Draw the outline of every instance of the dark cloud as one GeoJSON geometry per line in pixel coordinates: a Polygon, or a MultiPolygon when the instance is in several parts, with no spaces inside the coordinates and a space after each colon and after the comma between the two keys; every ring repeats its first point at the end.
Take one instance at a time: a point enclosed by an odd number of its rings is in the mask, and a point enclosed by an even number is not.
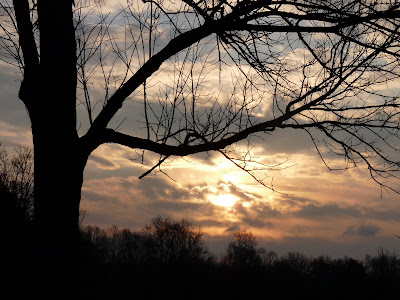
{"type": "Polygon", "coordinates": [[[295,153],[310,153],[310,151],[315,151],[315,148],[309,135],[303,130],[293,129],[287,128],[285,129],[277,129],[273,132],[271,134],[262,136],[262,138],[252,137],[251,140],[252,145],[260,146],[264,148],[266,154],[270,155],[278,153],[294,154],[295,153]]]}
{"type": "Polygon", "coordinates": [[[110,160],[102,156],[97,156],[99,155],[92,154],[89,159],[89,162],[94,162],[99,168],[104,169],[117,169],[119,166],[115,164],[110,160]]]}
{"type": "Polygon", "coordinates": [[[290,209],[297,208],[298,208],[310,203],[317,203],[317,202],[313,200],[308,198],[295,196],[291,195],[283,195],[275,198],[275,201],[279,202],[280,206],[285,207],[292,208],[290,209]]]}
{"type": "Polygon", "coordinates": [[[190,164],[192,160],[193,161],[200,161],[203,165],[214,166],[216,167],[217,166],[216,162],[212,159],[213,157],[213,153],[212,153],[206,152],[208,153],[200,153],[194,154],[189,157],[182,158],[190,164]]]}
{"type": "MultiPolygon", "coordinates": [[[[306,198],[287,196],[276,200],[282,205],[290,209],[288,215],[308,219],[315,219],[347,217],[354,218],[363,218],[377,220],[387,221],[389,220],[399,222],[400,220],[400,213],[390,207],[384,207],[374,208],[363,206],[362,204],[358,205],[345,205],[342,203],[325,203],[306,198]]],[[[372,198],[370,202],[374,201],[372,198]]]]}
{"type": "Polygon", "coordinates": [[[230,233],[237,232],[235,231],[240,231],[241,229],[241,228],[240,224],[234,224],[230,226],[231,227],[226,228],[225,232],[230,233]]]}
{"type": "Polygon", "coordinates": [[[369,237],[373,237],[377,235],[382,230],[379,226],[370,224],[369,225],[351,226],[350,226],[343,232],[343,236],[354,236],[369,237]]]}
{"type": "Polygon", "coordinates": [[[261,228],[269,229],[274,228],[276,227],[274,222],[268,221],[264,219],[256,219],[249,217],[245,217],[241,219],[242,222],[248,226],[255,228],[258,228],[263,229],[261,228]]]}
{"type": "Polygon", "coordinates": [[[190,190],[179,186],[172,181],[167,179],[162,178],[159,176],[150,176],[144,178],[140,180],[140,184],[137,180],[136,183],[136,187],[141,193],[145,197],[153,200],[157,199],[162,200],[166,199],[175,200],[190,199],[191,195],[190,190]]]}
{"type": "Polygon", "coordinates": [[[393,221],[400,222],[400,213],[398,210],[394,210],[389,207],[388,208],[383,207],[383,208],[364,208],[365,214],[368,218],[379,220],[384,220],[389,221],[389,220],[393,221]]]}
{"type": "MultiPolygon", "coordinates": [[[[22,145],[30,147],[32,147],[31,139],[28,139],[27,136],[29,135],[21,136],[12,136],[14,137],[7,136],[5,137],[0,135],[0,142],[3,148],[4,146],[7,150],[8,151],[12,152],[13,150],[14,149],[22,145]]],[[[2,125],[0,122],[0,126],[2,125]]]]}
{"type": "Polygon", "coordinates": [[[239,223],[243,226],[247,228],[270,229],[275,227],[274,219],[282,215],[281,214],[280,211],[272,208],[270,204],[264,201],[260,200],[253,200],[250,205],[246,205],[250,203],[248,202],[239,201],[234,204],[230,210],[231,214],[235,215],[239,223]]]}
{"type": "Polygon", "coordinates": [[[184,218],[191,218],[191,212],[208,211],[209,214],[212,214],[214,210],[214,207],[207,203],[198,203],[183,201],[154,201],[147,204],[141,204],[147,207],[147,209],[154,211],[162,212],[163,215],[171,216],[176,214],[176,212],[180,212],[183,215],[188,215],[184,218]]]}
{"type": "Polygon", "coordinates": [[[100,205],[110,203],[119,202],[117,197],[110,197],[110,195],[104,194],[102,194],[93,189],[83,189],[82,192],[82,200],[84,200],[86,202],[96,203],[100,203],[100,205]]]}
{"type": "Polygon", "coordinates": [[[16,127],[20,130],[30,130],[30,121],[25,107],[22,101],[18,97],[18,93],[21,81],[21,77],[17,69],[9,65],[0,62],[0,101],[1,105],[0,114],[0,120],[11,125],[16,127]]]}
{"type": "Polygon", "coordinates": [[[311,228],[308,226],[296,225],[291,228],[290,228],[289,232],[294,234],[295,235],[299,235],[310,232],[310,231],[314,229],[315,228],[311,228]]]}
{"type": "Polygon", "coordinates": [[[215,219],[211,217],[210,217],[208,218],[207,218],[199,220],[196,221],[197,224],[204,227],[223,227],[226,225],[226,221],[224,220],[219,219],[215,219]]]}
{"type": "Polygon", "coordinates": [[[297,211],[293,214],[296,216],[306,218],[315,218],[338,217],[362,217],[363,215],[359,208],[350,206],[351,207],[343,207],[336,204],[318,204],[311,203],[303,206],[297,211]]]}
{"type": "Polygon", "coordinates": [[[250,202],[260,197],[259,195],[250,193],[244,190],[230,182],[227,183],[229,189],[229,193],[234,195],[243,201],[247,201],[250,202]]]}

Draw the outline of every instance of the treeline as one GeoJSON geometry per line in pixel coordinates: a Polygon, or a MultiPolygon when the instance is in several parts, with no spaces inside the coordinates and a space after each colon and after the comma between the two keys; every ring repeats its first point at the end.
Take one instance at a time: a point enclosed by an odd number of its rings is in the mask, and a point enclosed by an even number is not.
{"type": "Polygon", "coordinates": [[[212,255],[208,250],[203,240],[204,233],[199,226],[194,225],[186,220],[175,221],[169,218],[164,218],[158,217],[154,219],[140,231],[132,231],[129,229],[120,229],[115,225],[105,230],[97,226],[86,226],[81,229],[81,237],[83,244],[92,249],[94,255],[104,263],[120,265],[159,264],[195,264],[208,262],[212,255]]]}
{"type": "Polygon", "coordinates": [[[208,251],[201,228],[185,220],[176,221],[169,218],[158,217],[152,220],[150,224],[137,232],[113,226],[105,230],[95,226],[85,226],[82,230],[82,236],[91,260],[96,259],[96,266],[102,265],[107,284],[100,280],[93,280],[92,284],[103,282],[113,294],[111,297],[126,297],[131,289],[154,296],[171,295],[180,299],[213,299],[220,295],[223,299],[264,295],[265,297],[275,295],[281,298],[304,297],[311,299],[387,299],[400,294],[400,259],[397,254],[380,249],[374,256],[367,255],[362,261],[346,257],[338,259],[322,256],[315,258],[296,252],[290,252],[282,256],[258,246],[257,239],[251,232],[241,231],[233,233],[232,238],[221,257],[217,257],[208,251]]]}

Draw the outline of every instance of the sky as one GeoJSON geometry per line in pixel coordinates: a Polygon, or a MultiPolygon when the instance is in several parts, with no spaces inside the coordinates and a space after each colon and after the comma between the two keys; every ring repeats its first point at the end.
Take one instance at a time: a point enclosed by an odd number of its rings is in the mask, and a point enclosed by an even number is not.
{"type": "MultiPolygon", "coordinates": [[[[364,169],[351,169],[344,171],[331,171],[322,162],[309,138],[303,131],[285,130],[276,131],[260,139],[254,138],[252,142],[252,153],[258,160],[270,165],[282,164],[280,170],[267,170],[265,182],[273,185],[274,191],[263,186],[218,153],[197,154],[189,157],[168,159],[160,168],[142,179],[138,178],[153,166],[158,157],[151,153],[146,153],[144,163],[138,160],[136,151],[117,145],[104,145],[95,150],[90,157],[84,173],[81,208],[87,210],[86,224],[95,225],[105,228],[116,225],[120,228],[141,229],[157,216],[188,220],[202,227],[207,245],[214,254],[221,255],[236,230],[250,230],[258,240],[258,245],[282,255],[292,251],[297,251],[310,256],[328,255],[332,257],[347,257],[362,258],[367,254],[375,254],[380,248],[400,253],[400,240],[393,235],[400,235],[400,195],[381,190],[364,169]]],[[[21,77],[16,70],[0,61],[0,141],[10,149],[18,144],[32,146],[29,120],[22,102],[17,97],[21,77]]],[[[137,107],[134,100],[125,104],[121,114],[128,116],[137,107]]],[[[340,158],[329,156],[328,160],[332,163],[340,162],[340,158]]],[[[240,150],[244,145],[239,144],[236,149],[240,150]]]]}

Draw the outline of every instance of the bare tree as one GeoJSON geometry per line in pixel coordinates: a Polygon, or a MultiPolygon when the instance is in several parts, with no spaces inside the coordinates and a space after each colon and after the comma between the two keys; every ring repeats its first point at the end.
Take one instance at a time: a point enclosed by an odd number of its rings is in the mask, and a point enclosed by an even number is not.
{"type": "MultiPolygon", "coordinates": [[[[32,233],[33,193],[33,152],[31,148],[25,147],[17,147],[12,151],[7,151],[0,141],[0,222],[2,246],[0,248],[0,256],[3,258],[0,264],[2,269],[8,274],[9,279],[22,270],[26,270],[32,259],[31,253],[32,249],[31,239],[32,233]]],[[[5,281],[5,285],[9,285],[9,281],[5,281]]]]}
{"type": "Polygon", "coordinates": [[[265,249],[258,247],[256,237],[250,232],[242,231],[238,231],[233,233],[234,240],[229,243],[226,251],[225,260],[229,263],[239,265],[259,265],[262,263],[262,259],[261,255],[265,249]]]}
{"type": "Polygon", "coordinates": [[[150,224],[146,225],[143,231],[143,236],[146,242],[146,247],[149,257],[150,262],[165,264],[176,264],[181,263],[186,264],[204,262],[209,255],[203,240],[204,233],[200,227],[192,224],[188,221],[183,219],[179,221],[176,221],[169,218],[164,218],[158,217],[153,219],[150,224]]]}
{"type": "Polygon", "coordinates": [[[21,213],[26,221],[32,220],[33,214],[33,192],[34,188],[33,175],[33,151],[30,147],[19,146],[14,148],[14,152],[10,153],[3,147],[0,141],[0,185],[15,197],[15,203],[13,204],[21,213]]]}
{"type": "Polygon", "coordinates": [[[1,59],[19,68],[23,77],[19,93],[31,120],[35,159],[35,223],[41,264],[48,273],[54,271],[54,262],[60,259],[51,253],[63,253],[63,262],[68,266],[74,252],[71,248],[78,232],[79,208],[84,167],[91,152],[104,143],[116,143],[141,151],[150,151],[161,155],[156,167],[172,156],[185,156],[199,152],[218,151],[262,183],[247,165],[251,155],[247,150],[242,156],[233,156],[228,146],[261,134],[267,139],[273,130],[289,128],[300,129],[308,133],[324,163],[331,167],[325,157],[331,153],[343,156],[345,164],[340,168],[366,167],[375,181],[384,188],[399,192],[396,182],[399,170],[399,97],[394,85],[399,78],[399,33],[400,3],[388,0],[303,0],[225,1],[203,0],[162,1],[152,0],[120,2],[119,11],[107,10],[103,1],[1,0],[0,43],[1,59]],[[141,124],[135,131],[122,131],[117,114],[127,100],[137,104],[134,112],[141,108],[141,124]],[[78,119],[81,106],[86,109],[88,120],[78,119]]]}

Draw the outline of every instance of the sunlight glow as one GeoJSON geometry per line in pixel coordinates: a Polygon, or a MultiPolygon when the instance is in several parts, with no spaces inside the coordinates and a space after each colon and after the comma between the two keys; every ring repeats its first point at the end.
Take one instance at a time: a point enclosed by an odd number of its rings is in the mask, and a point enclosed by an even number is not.
{"type": "Polygon", "coordinates": [[[236,196],[229,194],[221,194],[223,195],[211,196],[210,197],[210,201],[215,205],[226,207],[231,207],[235,204],[238,199],[236,196]]]}
{"type": "MultiPolygon", "coordinates": [[[[242,180],[241,176],[238,176],[233,174],[227,173],[226,173],[222,175],[222,179],[226,182],[230,182],[236,184],[240,183],[241,179],[242,180]]],[[[237,170],[235,169],[234,169],[235,171],[237,170]]]]}

